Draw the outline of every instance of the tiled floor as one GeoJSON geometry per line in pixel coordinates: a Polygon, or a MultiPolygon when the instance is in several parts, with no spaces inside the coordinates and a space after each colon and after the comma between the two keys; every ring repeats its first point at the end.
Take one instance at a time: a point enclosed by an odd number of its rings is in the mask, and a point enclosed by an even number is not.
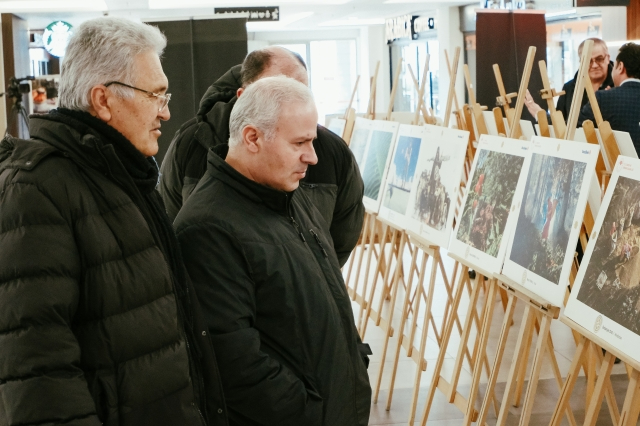
{"type": "MultiPolygon", "coordinates": [[[[393,322],[394,334],[389,340],[378,399],[372,405],[369,425],[408,425],[417,365],[402,348],[400,354],[390,410],[385,410],[390,390],[390,384],[400,325],[400,313],[404,298],[404,290],[401,286],[396,298],[393,322]]],[[[559,389],[547,354],[542,370],[529,425],[548,425],[559,394],[559,389]]],[[[575,343],[569,328],[558,321],[554,321],[551,328],[554,352],[562,377],[566,377],[575,349],[575,343]]],[[[421,375],[415,420],[416,425],[421,424],[423,410],[439,351],[434,331],[430,327],[426,341],[425,354],[427,369],[421,375]]],[[[452,404],[448,403],[443,393],[437,390],[426,424],[433,426],[461,425],[465,414],[452,404]]],[[[380,373],[385,332],[369,319],[364,340],[370,344],[374,354],[370,357],[369,376],[374,389],[380,373]]],[[[511,327],[496,390],[497,401],[501,401],[513,355],[524,306],[521,301],[516,307],[513,326],[511,327]]],[[[497,299],[487,347],[488,362],[493,362],[504,313],[501,302],[497,299]]],[[[438,274],[433,296],[432,314],[439,331],[443,319],[447,296],[442,278],[438,274]]],[[[579,377],[571,401],[574,414],[579,425],[584,416],[586,386],[584,377],[579,377]]],[[[449,380],[454,366],[460,339],[459,334],[455,328],[444,360],[442,377],[449,380]]],[[[623,364],[614,365],[612,382],[621,408],[628,381],[623,364]]],[[[471,382],[470,366],[465,360],[458,384],[458,391],[464,396],[468,395],[471,382]]],[[[418,314],[415,347],[419,348],[425,309],[424,299],[418,314]]],[[[520,408],[510,406],[506,425],[518,425],[520,408]]],[[[469,304],[469,295],[465,292],[459,310],[460,320],[463,324],[469,304]]],[[[612,424],[606,405],[604,403],[597,425],[612,424]]],[[[454,262],[443,250],[442,256],[447,274],[451,278],[454,262]]],[[[479,411],[488,377],[483,373],[476,407],[479,411]]],[[[361,306],[353,301],[354,316],[357,324],[362,314],[361,306]]],[[[382,283],[379,278],[373,305],[374,309],[378,306],[382,283]]],[[[390,301],[384,301],[383,318],[389,318],[390,301]]],[[[489,424],[497,418],[495,410],[490,410],[489,424]]],[[[536,340],[533,340],[529,362],[530,367],[536,340]]],[[[409,264],[411,258],[405,254],[405,266],[409,264]]],[[[364,271],[361,271],[360,290],[361,294],[364,271]]],[[[470,339],[472,343],[476,335],[472,332],[470,339]]],[[[427,266],[427,282],[431,260],[427,266]]],[[[345,276],[348,269],[348,262],[345,268],[345,276]]],[[[411,329],[408,323],[404,330],[411,329]]],[[[565,418],[562,424],[569,424],[565,418]]],[[[485,295],[481,293],[481,302],[485,295]]]]}

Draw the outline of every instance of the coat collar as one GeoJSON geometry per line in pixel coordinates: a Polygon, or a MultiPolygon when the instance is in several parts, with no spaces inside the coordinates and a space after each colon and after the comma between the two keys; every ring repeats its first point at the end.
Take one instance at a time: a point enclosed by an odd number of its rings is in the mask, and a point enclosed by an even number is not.
{"type": "Polygon", "coordinates": [[[233,188],[242,195],[255,202],[259,202],[264,204],[269,208],[279,214],[287,217],[291,217],[290,204],[296,191],[287,192],[274,189],[258,183],[249,179],[230,166],[224,159],[228,151],[228,144],[223,144],[209,150],[208,157],[208,172],[212,174],[215,178],[233,188]]]}

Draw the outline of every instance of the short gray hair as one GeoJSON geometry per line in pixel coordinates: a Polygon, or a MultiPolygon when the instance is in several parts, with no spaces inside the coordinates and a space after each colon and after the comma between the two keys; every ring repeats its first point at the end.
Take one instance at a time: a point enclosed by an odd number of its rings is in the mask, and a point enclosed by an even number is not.
{"type": "Polygon", "coordinates": [[[260,79],[249,85],[240,96],[233,108],[230,118],[230,136],[229,143],[230,147],[237,145],[241,142],[243,129],[251,124],[264,133],[266,141],[272,140],[275,136],[279,118],[284,105],[301,104],[306,105],[311,104],[315,105],[312,93],[307,86],[292,78],[284,76],[275,76],[260,79]]]}
{"type": "Polygon", "coordinates": [[[605,51],[605,54],[609,54],[608,47],[605,41],[599,38],[593,37],[585,39],[581,42],[578,48],[578,54],[580,57],[585,43],[586,41],[591,40],[593,41],[593,46],[594,48],[597,44],[598,45],[602,46],[604,51],[605,51]]]}
{"type": "MultiPolygon", "coordinates": [[[[59,88],[59,106],[73,110],[87,111],[91,108],[90,92],[94,86],[112,81],[118,81],[128,84],[134,84],[134,71],[135,58],[139,54],[154,50],[160,57],[166,46],[166,38],[157,27],[116,17],[104,17],[86,21],[75,29],[69,43],[63,60],[59,88]]],[[[133,89],[115,85],[110,87],[117,95],[123,98],[133,97],[133,89]]]]}

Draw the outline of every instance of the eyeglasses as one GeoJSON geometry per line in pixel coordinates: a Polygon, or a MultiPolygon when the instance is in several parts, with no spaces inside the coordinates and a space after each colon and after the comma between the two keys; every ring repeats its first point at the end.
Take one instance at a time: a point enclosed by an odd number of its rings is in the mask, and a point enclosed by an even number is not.
{"type": "Polygon", "coordinates": [[[108,87],[111,85],[115,84],[130,88],[139,91],[148,95],[156,98],[158,103],[158,112],[160,113],[164,111],[168,104],[171,98],[171,94],[167,93],[163,95],[142,89],[120,82],[116,81],[110,81],[103,86],[108,87]]]}
{"type": "Polygon", "coordinates": [[[606,60],[606,56],[600,55],[595,58],[591,58],[590,61],[590,65],[593,65],[594,61],[597,65],[602,65],[605,61],[606,60]]]}

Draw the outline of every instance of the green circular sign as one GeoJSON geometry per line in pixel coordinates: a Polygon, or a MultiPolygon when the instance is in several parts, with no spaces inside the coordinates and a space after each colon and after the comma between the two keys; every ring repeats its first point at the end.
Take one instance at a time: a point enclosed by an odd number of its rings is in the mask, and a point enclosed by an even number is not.
{"type": "Polygon", "coordinates": [[[46,27],[43,33],[43,41],[45,49],[52,55],[58,57],[63,57],[70,38],[72,34],[72,26],[68,23],[64,21],[54,21],[46,27]]]}

